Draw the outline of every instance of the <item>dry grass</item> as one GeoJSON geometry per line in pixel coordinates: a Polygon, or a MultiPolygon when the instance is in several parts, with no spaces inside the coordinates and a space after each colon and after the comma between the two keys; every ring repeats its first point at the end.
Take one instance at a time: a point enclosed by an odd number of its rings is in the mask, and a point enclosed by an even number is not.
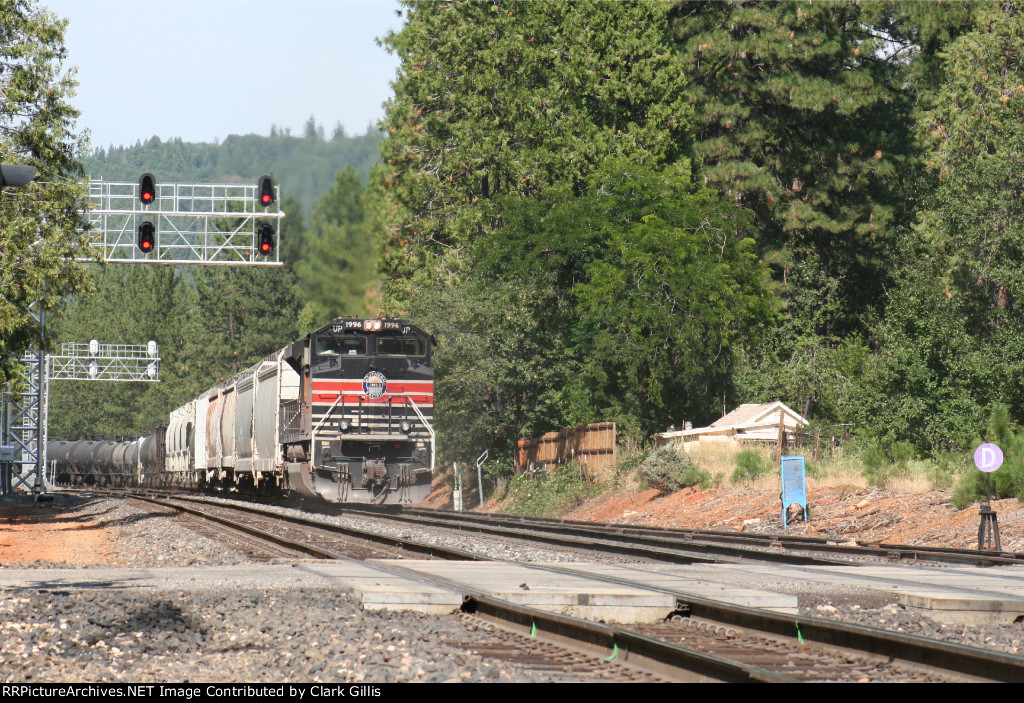
{"type": "Polygon", "coordinates": [[[699,442],[697,446],[685,452],[687,456],[702,469],[708,472],[724,485],[728,484],[731,475],[736,465],[736,455],[739,451],[732,442],[699,442]]]}

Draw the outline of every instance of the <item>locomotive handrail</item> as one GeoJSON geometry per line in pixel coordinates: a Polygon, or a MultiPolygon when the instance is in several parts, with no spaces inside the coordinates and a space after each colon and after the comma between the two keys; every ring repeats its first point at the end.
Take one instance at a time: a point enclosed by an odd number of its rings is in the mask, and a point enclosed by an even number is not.
{"type": "MultiPolygon", "coordinates": [[[[330,416],[334,409],[338,404],[346,395],[346,394],[339,392],[338,397],[330,407],[320,421],[313,430],[313,435],[317,432],[330,416]]],[[[326,393],[320,393],[320,395],[324,395],[326,393]]]]}
{"type": "Polygon", "coordinates": [[[436,445],[435,434],[431,424],[426,421],[425,417],[420,410],[411,396],[408,399],[414,410],[427,430],[431,440],[431,473],[433,474],[435,463],[435,451],[436,445]]]}
{"type": "MultiPolygon", "coordinates": [[[[337,393],[338,396],[328,409],[321,420],[313,429],[313,433],[317,432],[329,418],[337,406],[344,398],[349,397],[361,398],[365,394],[357,392],[353,393],[348,393],[341,391],[317,391],[317,395],[323,396],[337,393]]],[[[434,431],[416,404],[414,398],[416,396],[424,396],[429,394],[421,392],[399,392],[394,393],[386,393],[390,397],[401,397],[406,399],[412,406],[417,415],[427,430],[430,437],[433,443],[435,438],[434,431]]]]}

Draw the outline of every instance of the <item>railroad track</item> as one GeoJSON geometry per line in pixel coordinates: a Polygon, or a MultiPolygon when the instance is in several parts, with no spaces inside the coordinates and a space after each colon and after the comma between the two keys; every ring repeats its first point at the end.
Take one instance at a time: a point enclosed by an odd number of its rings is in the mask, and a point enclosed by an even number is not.
{"type": "Polygon", "coordinates": [[[853,543],[812,537],[754,534],[632,526],[619,524],[458,512],[399,506],[371,506],[350,504],[338,507],[332,506],[332,510],[350,514],[363,514],[415,524],[443,524],[484,533],[501,534],[504,529],[520,529],[533,533],[588,537],[624,544],[639,544],[697,553],[703,556],[806,565],[816,564],[847,565],[858,563],[950,564],[976,566],[1024,565],[1024,553],[984,551],[857,541],[853,543]]]}
{"type": "MultiPolygon", "coordinates": [[[[776,614],[694,597],[689,594],[657,588],[676,597],[676,611],[667,624],[626,629],[559,615],[499,600],[459,583],[394,564],[374,564],[374,568],[431,582],[463,593],[463,614],[495,624],[525,637],[585,652],[602,660],[615,661],[646,676],[675,681],[916,681],[921,682],[1024,681],[1024,657],[1017,656],[854,625],[801,616],[776,614]]],[[[304,554],[326,559],[357,560],[338,547],[339,540],[365,539],[410,553],[448,559],[493,560],[484,555],[405,540],[327,524],[306,518],[288,518],[251,506],[228,506],[203,499],[179,498],[158,500],[147,496],[153,502],[190,512],[304,554]],[[185,503],[202,503],[202,509],[185,503]],[[322,543],[333,540],[335,547],[322,543]]],[[[650,586],[574,570],[572,566],[530,566],[540,569],[646,588],[650,586]]]]}

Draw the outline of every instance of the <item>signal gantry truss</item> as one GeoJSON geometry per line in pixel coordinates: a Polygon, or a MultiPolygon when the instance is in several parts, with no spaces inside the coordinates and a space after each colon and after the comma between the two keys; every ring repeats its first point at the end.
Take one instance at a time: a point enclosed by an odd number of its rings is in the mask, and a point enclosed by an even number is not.
{"type": "Polygon", "coordinates": [[[48,380],[63,380],[159,382],[159,360],[157,343],[152,341],[145,345],[101,344],[94,340],[87,343],[63,343],[60,355],[49,355],[48,380]]]}
{"type": "Polygon", "coordinates": [[[140,263],[280,266],[280,242],[267,253],[260,252],[260,228],[271,224],[279,240],[280,221],[285,215],[276,196],[267,207],[260,202],[260,186],[240,184],[188,184],[168,183],[156,184],[156,195],[151,206],[140,203],[140,183],[95,180],[90,183],[89,206],[84,218],[89,230],[90,247],[103,261],[121,263],[140,263]],[[151,251],[145,254],[137,245],[139,227],[145,222],[152,223],[156,239],[151,251]]]}
{"type": "Polygon", "coordinates": [[[86,343],[63,343],[60,355],[49,355],[41,351],[26,353],[22,360],[25,367],[26,390],[19,394],[0,388],[0,444],[13,454],[7,461],[19,468],[10,474],[11,485],[0,485],[0,494],[11,491],[22,485],[37,494],[45,490],[46,447],[48,432],[48,411],[51,380],[80,380],[138,382],[159,382],[159,350],[155,340],[144,345],[100,344],[96,339],[86,343]]]}

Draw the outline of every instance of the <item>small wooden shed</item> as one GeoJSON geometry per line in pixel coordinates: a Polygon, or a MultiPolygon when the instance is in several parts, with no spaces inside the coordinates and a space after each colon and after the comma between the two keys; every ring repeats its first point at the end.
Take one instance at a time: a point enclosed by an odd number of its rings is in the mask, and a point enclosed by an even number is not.
{"type": "Polygon", "coordinates": [[[659,446],[678,441],[688,451],[699,444],[709,442],[731,444],[738,449],[740,444],[747,443],[775,444],[778,440],[781,421],[787,444],[792,442],[799,431],[808,424],[804,417],[781,402],[777,401],[772,403],[750,403],[741,405],[707,427],[696,428],[665,432],[654,435],[659,446]]]}

